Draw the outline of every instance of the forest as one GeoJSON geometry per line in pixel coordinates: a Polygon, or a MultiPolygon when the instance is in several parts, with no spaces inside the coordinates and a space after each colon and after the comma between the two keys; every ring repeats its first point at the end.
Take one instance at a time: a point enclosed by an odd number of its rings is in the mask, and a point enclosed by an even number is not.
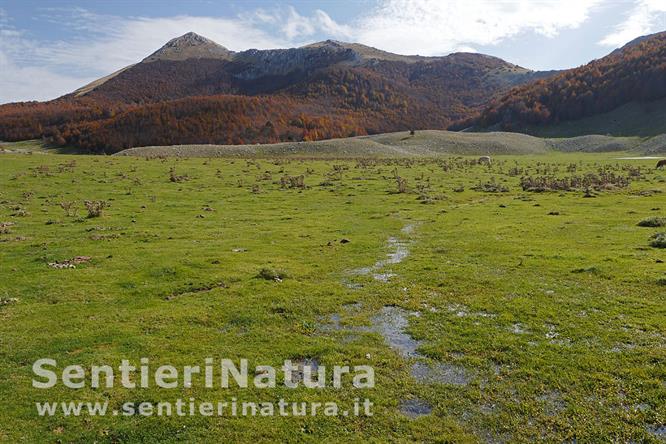
{"type": "Polygon", "coordinates": [[[566,71],[552,77],[514,88],[502,98],[492,102],[488,108],[482,112],[476,123],[483,128],[498,125],[505,130],[518,130],[529,125],[538,125],[573,120],[592,115],[607,112],[629,102],[636,101],[646,102],[663,98],[666,94],[666,34],[659,34],[648,39],[626,46],[601,59],[596,60],[582,67],[566,71]]]}
{"type": "Polygon", "coordinates": [[[11,141],[42,138],[54,145],[75,147],[85,152],[110,153],[136,146],[182,144],[235,144],[304,141],[415,129],[444,129],[453,122],[476,114],[487,101],[520,81],[525,71],[496,58],[474,54],[454,54],[450,56],[414,63],[374,60],[357,66],[336,62],[322,67],[324,56],[310,69],[282,70],[280,66],[269,66],[261,72],[243,57],[237,61],[201,59],[194,61],[161,61],[136,64],[85,95],[73,93],[52,101],[0,105],[0,140],[11,141]]]}

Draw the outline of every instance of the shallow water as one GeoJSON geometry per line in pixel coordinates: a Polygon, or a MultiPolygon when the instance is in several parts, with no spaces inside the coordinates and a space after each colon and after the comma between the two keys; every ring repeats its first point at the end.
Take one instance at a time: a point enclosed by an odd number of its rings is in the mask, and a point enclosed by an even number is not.
{"type": "Polygon", "coordinates": [[[652,426],[647,428],[648,433],[649,433],[654,436],[663,441],[666,441],[666,425],[661,425],[659,426],[652,426]]]}
{"type": "Polygon", "coordinates": [[[374,267],[381,267],[392,264],[396,264],[402,262],[409,254],[409,250],[405,242],[393,237],[392,237],[387,240],[388,246],[394,251],[387,253],[388,259],[376,263],[374,267]]]}
{"type": "Polygon", "coordinates": [[[396,274],[392,273],[375,273],[372,275],[375,280],[382,282],[389,282],[390,278],[396,276],[396,274]]]}
{"type": "Polygon", "coordinates": [[[372,320],[372,330],[380,333],[389,346],[405,358],[416,359],[411,368],[411,375],[419,383],[436,383],[463,386],[469,384],[471,377],[468,371],[462,366],[434,361],[424,356],[417,351],[422,342],[413,338],[405,331],[409,324],[408,316],[418,316],[401,308],[392,306],[384,306],[372,320]]]}
{"type": "Polygon", "coordinates": [[[402,308],[391,306],[384,306],[377,315],[372,318],[372,330],[380,333],[389,346],[400,353],[404,357],[408,358],[413,357],[420,357],[421,355],[416,351],[420,344],[420,341],[414,340],[409,334],[405,333],[408,323],[407,317],[410,313],[402,308]]]}
{"type": "Polygon", "coordinates": [[[471,382],[471,378],[468,372],[464,367],[452,364],[438,362],[430,364],[422,361],[413,364],[411,370],[411,374],[417,381],[425,383],[435,383],[460,386],[466,386],[471,382]]]}
{"type": "Polygon", "coordinates": [[[411,418],[416,418],[430,414],[432,411],[431,405],[422,399],[416,398],[417,399],[402,400],[399,406],[399,410],[405,415],[411,418]]]}
{"type": "MultiPolygon", "coordinates": [[[[348,273],[355,276],[363,276],[371,274],[374,279],[381,282],[388,282],[396,274],[389,272],[384,272],[383,269],[388,266],[398,264],[408,257],[410,253],[408,246],[408,242],[394,237],[390,237],[387,241],[387,246],[389,250],[386,259],[378,260],[373,266],[357,268],[348,273]]],[[[343,278],[343,284],[347,287],[353,289],[362,288],[362,285],[351,282],[343,278]]],[[[411,224],[404,227],[401,232],[407,234],[412,234],[415,225],[411,224]]]]}

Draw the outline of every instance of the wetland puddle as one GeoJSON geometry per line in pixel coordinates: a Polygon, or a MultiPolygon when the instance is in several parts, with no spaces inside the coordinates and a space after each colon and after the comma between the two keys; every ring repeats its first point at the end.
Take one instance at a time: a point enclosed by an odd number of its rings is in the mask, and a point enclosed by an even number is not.
{"type": "MultiPolygon", "coordinates": [[[[372,266],[354,269],[348,272],[351,276],[364,276],[371,275],[376,281],[383,282],[389,282],[391,278],[397,276],[389,270],[386,270],[389,266],[401,263],[404,259],[408,257],[410,253],[409,248],[409,242],[395,237],[388,237],[387,244],[388,252],[385,259],[379,260],[372,266]]],[[[402,234],[409,235],[414,232],[415,224],[408,224],[400,230],[402,234]]],[[[362,284],[354,283],[343,278],[343,284],[349,288],[354,289],[362,288],[362,284]]]]}
{"type": "MultiPolygon", "coordinates": [[[[397,306],[384,306],[371,320],[371,326],[347,326],[343,324],[341,315],[337,313],[330,315],[327,323],[320,325],[323,331],[347,332],[346,338],[353,340],[359,338],[361,333],[379,333],[388,346],[410,362],[410,374],[418,384],[441,384],[457,386],[467,386],[473,377],[463,366],[439,362],[418,352],[418,349],[423,342],[414,338],[407,332],[410,317],[420,316],[420,312],[410,312],[397,306]]],[[[374,265],[351,270],[347,273],[352,276],[371,276],[374,280],[387,283],[395,276],[390,267],[404,261],[410,254],[409,241],[392,235],[387,241],[388,252],[385,258],[377,261],[374,265]]],[[[400,400],[399,410],[409,418],[417,418],[431,413],[432,407],[427,401],[418,398],[400,400]]],[[[343,279],[343,284],[350,289],[360,289],[364,285],[343,279]]],[[[413,223],[402,228],[401,233],[406,236],[410,236],[416,227],[413,223]]],[[[360,304],[356,304],[354,308],[360,308],[360,304]]],[[[349,311],[347,306],[344,311],[349,311]]]]}
{"type": "Polygon", "coordinates": [[[416,350],[421,343],[413,338],[404,331],[408,326],[408,318],[409,312],[398,307],[390,306],[384,306],[377,315],[372,318],[372,326],[371,330],[380,334],[384,339],[387,344],[405,358],[412,358],[421,356],[416,350]]]}
{"type": "Polygon", "coordinates": [[[416,350],[424,342],[415,339],[405,331],[409,324],[408,316],[418,316],[419,312],[411,312],[395,306],[385,306],[380,310],[379,314],[373,317],[371,331],[380,333],[389,347],[398,352],[402,357],[415,360],[411,368],[411,375],[419,383],[435,383],[460,386],[468,385],[471,379],[467,370],[463,366],[438,362],[423,355],[416,350]]]}
{"type": "MultiPolygon", "coordinates": [[[[472,374],[464,367],[459,365],[440,362],[423,355],[418,350],[423,341],[415,339],[406,331],[409,326],[409,318],[421,316],[419,312],[411,312],[397,306],[384,306],[376,315],[372,317],[370,326],[348,326],[343,324],[341,315],[337,313],[331,314],[327,322],[319,327],[324,331],[332,331],[348,333],[342,341],[347,342],[360,338],[360,334],[367,333],[379,333],[389,347],[411,363],[410,375],[419,384],[439,384],[455,386],[466,386],[472,381],[472,374]]],[[[413,419],[429,414],[433,408],[427,401],[418,398],[407,400],[402,400],[399,409],[403,414],[413,419]]],[[[361,308],[359,303],[343,307],[346,313],[361,308]]]]}
{"type": "MultiPolygon", "coordinates": [[[[409,372],[417,383],[426,384],[441,384],[459,386],[465,386],[470,383],[471,377],[468,371],[462,366],[440,362],[430,359],[418,352],[418,348],[423,342],[415,339],[405,331],[409,325],[409,317],[421,315],[417,312],[411,312],[395,306],[384,306],[372,320],[372,331],[380,333],[387,344],[404,358],[408,359],[413,362],[409,372]]],[[[417,398],[408,400],[402,400],[398,409],[406,416],[413,419],[432,413],[432,406],[425,400],[417,398]]]]}
{"type": "Polygon", "coordinates": [[[416,398],[417,399],[402,400],[399,406],[399,410],[406,416],[413,419],[430,414],[433,408],[426,402],[420,399],[416,398]]]}

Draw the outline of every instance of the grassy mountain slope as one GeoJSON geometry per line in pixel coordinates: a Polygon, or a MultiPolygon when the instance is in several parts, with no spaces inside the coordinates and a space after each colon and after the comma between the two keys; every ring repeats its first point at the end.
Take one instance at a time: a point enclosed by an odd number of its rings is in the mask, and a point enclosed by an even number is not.
{"type": "Polygon", "coordinates": [[[629,102],[609,112],[594,115],[571,121],[566,121],[544,125],[529,125],[525,127],[525,133],[543,137],[571,137],[588,134],[600,134],[618,136],[634,135],[644,137],[648,137],[666,133],[666,98],[654,101],[646,102],[629,102]]]}
{"type": "Polygon", "coordinates": [[[387,157],[459,155],[542,154],[555,151],[571,152],[634,151],[638,152],[642,140],[638,138],[619,138],[603,136],[589,136],[566,139],[545,139],[522,134],[501,132],[489,133],[454,132],[430,130],[418,131],[413,137],[406,132],[391,133],[341,139],[306,142],[296,142],[260,145],[191,145],[138,147],[122,151],[117,155],[155,157],[168,156],[179,157],[272,156],[339,157],[387,157]]]}
{"type": "Polygon", "coordinates": [[[477,127],[553,135],[568,135],[595,132],[626,135],[653,135],[663,131],[663,100],[666,96],[666,33],[659,33],[633,42],[603,58],[594,61],[584,66],[563,72],[552,77],[514,88],[502,98],[491,103],[475,122],[477,127]],[[538,127],[544,127],[542,132],[538,127]]]}

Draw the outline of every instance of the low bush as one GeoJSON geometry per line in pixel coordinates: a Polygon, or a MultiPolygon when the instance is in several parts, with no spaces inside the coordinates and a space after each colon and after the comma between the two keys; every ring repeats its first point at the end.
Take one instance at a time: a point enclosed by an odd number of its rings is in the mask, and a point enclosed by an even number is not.
{"type": "Polygon", "coordinates": [[[87,218],[94,218],[99,217],[102,215],[104,208],[108,208],[108,203],[105,201],[85,201],[84,204],[88,212],[87,218]]]}
{"type": "Polygon", "coordinates": [[[657,233],[650,238],[650,246],[654,247],[655,248],[666,248],[666,233],[657,233]]]}
{"type": "Polygon", "coordinates": [[[662,227],[666,226],[666,217],[660,217],[654,216],[641,220],[638,224],[638,226],[643,227],[662,227]]]}

